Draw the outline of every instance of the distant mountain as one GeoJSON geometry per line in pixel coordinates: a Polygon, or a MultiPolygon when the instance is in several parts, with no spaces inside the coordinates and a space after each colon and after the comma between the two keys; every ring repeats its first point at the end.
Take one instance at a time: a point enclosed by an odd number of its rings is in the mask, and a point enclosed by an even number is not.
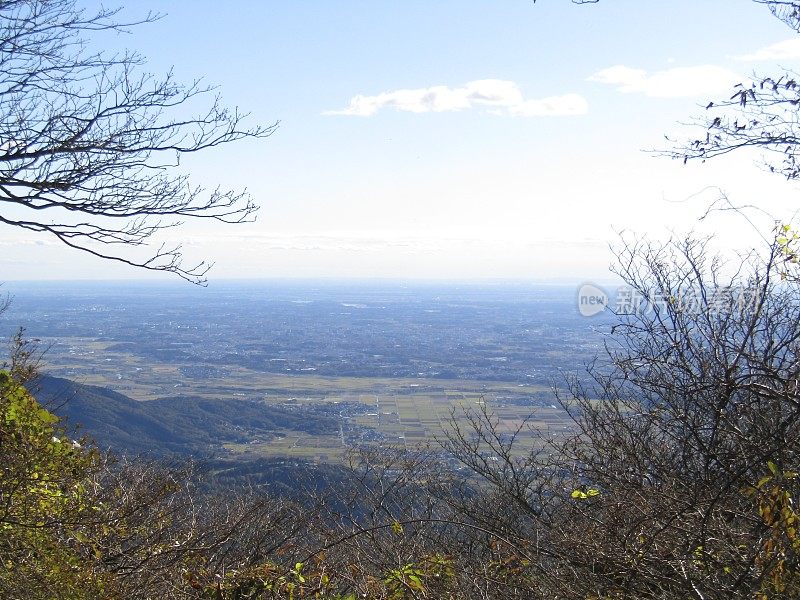
{"type": "Polygon", "coordinates": [[[180,396],[145,402],[139,402],[107,388],[80,384],[70,380],[43,375],[28,386],[37,399],[57,415],[66,419],[69,426],[80,426],[79,432],[90,435],[102,447],[109,447],[117,452],[134,454],[147,453],[158,455],[172,454],[209,456],[217,453],[224,443],[244,443],[256,437],[262,441],[280,430],[293,430],[316,434],[335,433],[339,428],[334,418],[308,410],[272,406],[260,401],[238,399],[218,400],[180,396]]]}

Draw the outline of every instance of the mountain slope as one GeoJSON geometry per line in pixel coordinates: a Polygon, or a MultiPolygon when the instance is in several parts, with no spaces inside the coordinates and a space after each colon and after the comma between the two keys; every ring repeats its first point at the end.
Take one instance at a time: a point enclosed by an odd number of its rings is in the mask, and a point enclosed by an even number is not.
{"type": "Polygon", "coordinates": [[[311,433],[335,433],[337,426],[335,419],[309,411],[272,406],[262,402],[242,399],[218,400],[179,396],[141,403],[107,388],[80,384],[66,379],[43,375],[28,386],[37,399],[60,417],[65,418],[70,426],[80,426],[80,433],[89,434],[102,447],[109,447],[120,453],[185,454],[212,455],[219,451],[224,443],[244,443],[256,437],[263,440],[280,430],[293,430],[311,433]]]}

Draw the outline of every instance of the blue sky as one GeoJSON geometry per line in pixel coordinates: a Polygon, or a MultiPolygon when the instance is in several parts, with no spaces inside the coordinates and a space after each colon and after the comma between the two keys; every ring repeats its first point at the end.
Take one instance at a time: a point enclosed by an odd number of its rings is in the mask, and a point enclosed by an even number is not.
{"type": "MultiPolygon", "coordinates": [[[[335,277],[602,279],[612,258],[607,246],[621,229],[658,237],[692,228],[717,232],[722,243],[746,243],[748,233],[740,223],[720,218],[710,224],[695,222],[713,196],[708,186],[722,187],[738,202],[755,202],[782,218],[796,205],[795,188],[758,170],[750,156],[686,167],[641,151],[665,146],[664,136],[688,132],[685,123],[711,98],[724,97],[734,83],[753,74],[800,66],[800,47],[789,29],[751,0],[607,0],[596,5],[576,6],[565,0],[443,1],[231,2],[144,0],[126,8],[125,15],[137,16],[149,9],[166,14],[162,20],[101,43],[134,48],[149,58],[147,69],[157,73],[172,68],[180,80],[202,77],[219,86],[225,102],[251,112],[252,123],[281,121],[279,130],[268,140],[250,141],[186,158],[182,163],[198,183],[250,190],[262,208],[256,223],[232,227],[197,221],[170,235],[184,241],[187,257],[217,261],[210,278],[335,277]]],[[[5,250],[0,258],[4,279],[95,278],[135,278],[149,275],[63,250],[50,240],[2,229],[5,250]]]]}

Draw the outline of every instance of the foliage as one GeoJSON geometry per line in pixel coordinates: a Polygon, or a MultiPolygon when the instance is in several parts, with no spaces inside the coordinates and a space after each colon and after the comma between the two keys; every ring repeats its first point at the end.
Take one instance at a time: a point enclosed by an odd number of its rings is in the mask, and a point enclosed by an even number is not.
{"type": "Polygon", "coordinates": [[[768,473],[758,481],[756,485],[745,489],[744,494],[752,499],[765,528],[760,544],[760,551],[755,562],[756,567],[764,572],[762,588],[755,596],[760,600],[777,596],[800,596],[800,570],[797,566],[796,558],[800,551],[800,537],[797,532],[800,525],[800,514],[797,510],[797,503],[800,498],[800,488],[797,484],[798,474],[793,471],[781,471],[773,461],[767,461],[768,473]]]}
{"type": "Polygon", "coordinates": [[[84,524],[93,520],[101,508],[95,505],[91,487],[91,474],[98,468],[99,458],[96,452],[84,449],[76,442],[71,441],[57,426],[57,418],[37,403],[6,370],[0,376],[0,500],[3,508],[0,514],[0,594],[4,597],[60,597],[68,590],[73,598],[97,598],[104,587],[104,577],[94,569],[91,561],[85,561],[75,546],[86,539],[84,524]]]}

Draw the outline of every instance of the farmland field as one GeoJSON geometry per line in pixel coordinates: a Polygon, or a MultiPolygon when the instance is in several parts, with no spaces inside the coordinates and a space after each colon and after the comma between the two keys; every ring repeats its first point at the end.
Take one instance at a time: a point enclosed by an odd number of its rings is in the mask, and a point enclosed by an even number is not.
{"type": "Polygon", "coordinates": [[[337,420],[338,431],[323,434],[287,429],[249,432],[247,439],[221,444],[227,455],[243,458],[288,456],[322,462],[336,462],[352,447],[363,445],[404,448],[436,443],[452,422],[464,424],[464,410],[489,409],[505,434],[519,430],[519,448],[528,449],[569,426],[565,411],[556,405],[551,388],[563,383],[563,370],[576,371],[580,358],[598,352],[597,322],[577,317],[571,289],[516,287],[361,288],[284,286],[275,288],[232,286],[203,297],[195,290],[169,286],[155,291],[133,285],[127,290],[74,286],[53,290],[42,285],[15,288],[15,302],[0,323],[10,335],[15,325],[23,325],[45,351],[42,366],[47,373],[83,384],[108,388],[141,402],[174,398],[193,398],[216,402],[244,400],[337,420]]]}

